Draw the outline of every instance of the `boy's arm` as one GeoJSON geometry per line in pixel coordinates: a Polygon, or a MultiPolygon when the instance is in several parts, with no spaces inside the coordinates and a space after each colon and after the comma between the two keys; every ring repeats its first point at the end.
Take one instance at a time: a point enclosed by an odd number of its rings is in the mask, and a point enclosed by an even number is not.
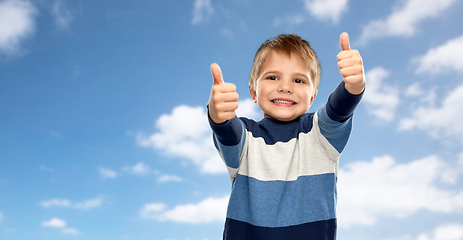
{"type": "Polygon", "coordinates": [[[340,43],[342,51],[338,54],[338,64],[343,80],[329,97],[325,106],[318,111],[318,124],[321,133],[339,153],[344,149],[350,134],[352,125],[352,116],[363,95],[366,82],[362,58],[357,50],[351,50],[347,33],[342,33],[340,39],[340,43]]]}
{"type": "Polygon", "coordinates": [[[240,164],[240,160],[246,137],[244,129],[240,120],[235,116],[233,119],[229,120],[222,124],[218,124],[214,123],[210,117],[208,117],[211,128],[213,132],[213,139],[215,147],[219,152],[221,157],[225,163],[228,168],[229,173],[230,177],[234,178],[237,172],[237,170],[240,164]]]}
{"type": "MultiPolygon", "coordinates": [[[[209,123],[214,134],[214,142],[215,146],[219,151],[228,168],[238,168],[241,154],[245,140],[245,136],[244,129],[240,120],[236,116],[235,110],[238,108],[238,95],[234,84],[224,82],[220,68],[217,64],[211,64],[211,70],[214,80],[208,105],[208,117],[209,123]]],[[[233,175],[231,171],[229,175],[233,175]]]]}
{"type": "Polygon", "coordinates": [[[232,119],[225,122],[226,123],[218,124],[214,123],[210,116],[208,117],[210,126],[214,134],[214,141],[217,140],[221,145],[228,146],[233,146],[239,144],[241,140],[243,132],[243,127],[240,121],[236,116],[232,119]]]}
{"type": "Polygon", "coordinates": [[[354,111],[362,98],[363,92],[357,95],[352,94],[347,90],[345,82],[341,82],[334,91],[330,95],[326,104],[324,108],[328,117],[332,120],[337,122],[342,123],[349,119],[353,115],[354,111]]]}
{"type": "MultiPolygon", "coordinates": [[[[341,82],[335,90],[329,97],[327,102],[324,107],[317,112],[318,119],[317,123],[321,134],[338,153],[341,153],[346,145],[350,135],[352,126],[352,116],[364,93],[357,95],[350,94],[345,87],[345,83],[341,82]]],[[[335,154],[335,158],[337,158],[338,154],[335,154]]]]}
{"type": "Polygon", "coordinates": [[[342,123],[352,116],[356,107],[360,101],[364,91],[366,83],[366,80],[364,72],[363,61],[360,55],[359,51],[351,49],[349,42],[349,35],[345,32],[340,35],[340,41],[341,51],[337,56],[340,73],[343,78],[343,81],[330,96],[326,105],[326,112],[331,119],[342,123]]]}

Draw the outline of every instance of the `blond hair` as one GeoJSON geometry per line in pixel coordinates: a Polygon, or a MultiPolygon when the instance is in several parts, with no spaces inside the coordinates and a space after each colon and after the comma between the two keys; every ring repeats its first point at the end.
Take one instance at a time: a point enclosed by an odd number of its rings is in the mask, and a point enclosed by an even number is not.
{"type": "Polygon", "coordinates": [[[295,34],[280,34],[274,38],[266,41],[261,45],[256,54],[254,60],[252,69],[250,74],[249,81],[249,85],[251,89],[255,91],[256,83],[259,76],[260,69],[263,63],[272,51],[285,54],[289,57],[291,57],[291,54],[296,54],[302,58],[309,68],[310,72],[310,76],[314,87],[315,92],[318,91],[319,83],[320,82],[321,68],[315,51],[311,48],[309,43],[305,40],[295,34]]]}

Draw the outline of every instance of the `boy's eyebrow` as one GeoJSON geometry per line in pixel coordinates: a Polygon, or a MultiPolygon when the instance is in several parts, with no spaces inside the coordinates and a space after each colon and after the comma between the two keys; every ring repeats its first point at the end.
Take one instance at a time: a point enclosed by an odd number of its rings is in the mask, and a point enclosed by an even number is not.
{"type": "Polygon", "coordinates": [[[276,73],[281,74],[281,72],[277,70],[266,70],[268,71],[264,71],[261,75],[272,73],[276,73]]]}

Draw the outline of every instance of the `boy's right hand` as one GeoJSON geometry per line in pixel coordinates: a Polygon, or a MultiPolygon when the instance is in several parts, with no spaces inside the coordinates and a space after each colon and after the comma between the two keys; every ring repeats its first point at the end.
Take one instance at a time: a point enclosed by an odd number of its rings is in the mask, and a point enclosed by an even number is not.
{"type": "Polygon", "coordinates": [[[233,119],[236,115],[235,111],[238,107],[238,99],[239,97],[234,84],[224,82],[220,67],[215,63],[210,66],[213,78],[213,84],[211,88],[211,93],[208,105],[209,111],[209,115],[212,121],[217,124],[222,124],[228,120],[233,119]]]}

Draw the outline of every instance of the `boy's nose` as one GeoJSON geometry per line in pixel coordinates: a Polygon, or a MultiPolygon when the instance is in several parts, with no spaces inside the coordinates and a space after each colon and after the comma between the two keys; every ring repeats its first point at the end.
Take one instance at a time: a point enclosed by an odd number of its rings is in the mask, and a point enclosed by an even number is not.
{"type": "Polygon", "coordinates": [[[292,93],[293,90],[290,84],[286,81],[282,80],[278,86],[278,91],[281,92],[288,93],[292,93]]]}

